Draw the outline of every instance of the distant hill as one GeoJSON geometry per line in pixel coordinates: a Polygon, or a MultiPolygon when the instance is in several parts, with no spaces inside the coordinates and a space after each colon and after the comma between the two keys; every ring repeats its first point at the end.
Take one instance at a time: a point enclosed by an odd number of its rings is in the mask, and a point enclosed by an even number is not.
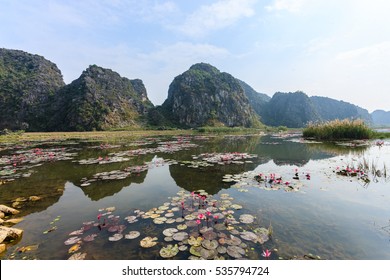
{"type": "Polygon", "coordinates": [[[70,84],[63,87],[59,92],[55,107],[57,111],[56,117],[52,123],[52,130],[78,131],[99,130],[105,130],[115,128],[135,127],[141,125],[141,118],[145,116],[148,109],[153,107],[147,96],[146,90],[141,80],[131,80],[121,77],[117,72],[94,65],[92,65],[83,72],[81,76],[70,84]]]}
{"type": "Polygon", "coordinates": [[[244,91],[244,92],[248,99],[250,104],[257,114],[260,116],[263,114],[264,107],[271,99],[272,98],[263,93],[260,93],[256,91],[250,86],[246,83],[238,79],[237,79],[244,91]]]}
{"type": "Polygon", "coordinates": [[[375,111],[371,113],[372,118],[374,127],[375,126],[390,126],[390,111],[379,110],[375,110],[375,111]]]}
{"type": "Polygon", "coordinates": [[[162,105],[162,111],[168,119],[181,126],[188,127],[197,127],[209,125],[222,125],[232,127],[237,126],[250,127],[260,125],[258,117],[250,105],[242,87],[238,81],[231,75],[227,73],[221,72],[216,68],[207,63],[199,63],[189,67],[191,68],[175,78],[169,86],[168,97],[162,105]]]}
{"type": "Polygon", "coordinates": [[[12,130],[47,131],[47,121],[51,116],[46,113],[48,106],[50,106],[59,89],[65,85],[61,72],[54,63],[47,60],[42,56],[30,54],[23,51],[0,48],[0,130],[7,128],[12,130]]]}
{"type": "Polygon", "coordinates": [[[263,121],[266,125],[273,126],[286,126],[291,128],[295,128],[304,127],[308,123],[312,121],[317,121],[321,119],[314,105],[309,97],[304,93],[300,91],[296,92],[291,92],[285,93],[279,92],[275,93],[271,99],[266,105],[264,110],[261,116],[263,121]]]}
{"type": "Polygon", "coordinates": [[[337,119],[362,119],[368,123],[371,123],[372,121],[371,117],[368,111],[364,109],[350,103],[329,98],[328,97],[312,96],[310,98],[314,105],[318,113],[322,120],[327,121],[337,119]]]}
{"type": "Polygon", "coordinates": [[[301,91],[285,93],[277,92],[272,97],[255,91],[251,86],[227,73],[222,72],[212,65],[205,63],[194,64],[188,70],[174,78],[169,87],[167,100],[160,106],[154,107],[148,98],[146,89],[141,79],[130,80],[111,70],[94,65],[87,68],[80,77],[69,84],[65,85],[61,72],[56,65],[43,57],[22,51],[0,48],[0,131],[4,129],[34,131],[81,131],[119,129],[133,127],[175,127],[190,128],[204,126],[228,126],[259,127],[262,123],[271,126],[304,127],[308,122],[338,119],[360,119],[377,126],[390,125],[390,112],[378,110],[369,115],[367,110],[347,102],[319,96],[309,97],[301,91]]]}

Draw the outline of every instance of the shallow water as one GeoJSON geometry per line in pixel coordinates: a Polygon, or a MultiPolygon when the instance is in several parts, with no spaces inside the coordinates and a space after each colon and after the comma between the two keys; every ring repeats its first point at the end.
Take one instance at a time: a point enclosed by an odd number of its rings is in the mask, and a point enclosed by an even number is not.
{"type": "MultiPolygon", "coordinates": [[[[21,197],[39,196],[42,200],[21,202],[18,207],[24,220],[14,226],[25,230],[22,239],[14,242],[0,258],[33,259],[69,259],[68,246],[64,244],[71,232],[79,229],[88,221],[98,222],[97,215],[106,213],[105,208],[114,206],[113,215],[118,217],[116,224],[126,225],[123,235],[133,230],[141,231],[141,236],[132,240],[124,239],[114,242],[108,240],[112,233],[94,226],[80,237],[95,233],[99,236],[93,242],[82,242],[79,252],[87,253],[86,259],[161,259],[159,252],[162,247],[179,242],[164,241],[163,229],[175,227],[180,223],[165,224],[154,224],[151,219],[141,219],[131,225],[124,219],[138,209],[145,211],[172,201],[179,193],[186,201],[185,213],[192,203],[190,192],[200,190],[208,193],[207,200],[221,201],[221,194],[228,194],[234,202],[244,207],[233,214],[236,220],[243,214],[252,214],[255,218],[253,225],[237,224],[234,228],[240,232],[260,227],[268,228],[271,223],[274,230],[270,239],[262,244],[244,240],[246,253],[242,258],[261,259],[262,250],[271,249],[273,259],[285,259],[311,257],[326,259],[390,259],[390,192],[389,175],[384,171],[390,164],[390,144],[387,140],[383,146],[376,146],[374,141],[368,145],[357,144],[346,146],[333,143],[319,143],[305,142],[298,135],[280,136],[262,136],[234,136],[199,138],[156,138],[134,144],[130,142],[114,143],[115,147],[95,142],[49,143],[30,143],[23,147],[8,146],[0,148],[0,157],[11,156],[31,148],[60,148],[63,152],[72,153],[72,159],[57,161],[55,157],[43,162],[40,167],[30,163],[18,163],[16,174],[32,173],[29,177],[21,177],[0,185],[0,203],[11,206],[14,200],[21,197]],[[253,154],[257,157],[233,164],[191,168],[188,162],[203,153],[221,153],[234,152],[253,154]],[[198,145],[169,153],[164,150],[150,150],[145,154],[128,156],[129,160],[115,163],[80,165],[78,160],[110,157],[123,151],[161,147],[164,141],[172,141],[164,147],[172,148],[184,142],[198,145]],[[283,183],[279,188],[264,187],[262,183],[222,182],[225,174],[237,175],[245,172],[256,174],[278,174],[295,188],[292,192],[283,183]],[[147,170],[129,174],[126,178],[93,182],[86,186],[80,186],[99,172],[124,170],[128,167],[140,166],[147,162],[147,170]],[[374,179],[370,172],[368,184],[356,177],[347,177],[335,174],[337,170],[348,166],[357,166],[365,160],[368,168],[381,170],[374,179]],[[140,248],[140,240],[147,236],[158,237],[158,244],[151,248],[140,248]],[[20,247],[37,244],[39,249],[21,252],[20,247]],[[297,172],[300,179],[293,179],[297,172]],[[310,180],[306,176],[309,172],[310,180]]],[[[174,259],[187,259],[191,254],[186,250],[177,254],[174,259]]],[[[192,233],[199,231],[195,227],[185,232],[192,233]]],[[[226,254],[218,255],[226,259],[233,258],[226,254]]],[[[174,213],[176,218],[184,214],[179,211],[174,213]]],[[[0,180],[6,180],[11,177],[3,175],[0,180]]],[[[1,164],[0,168],[4,169],[7,164],[1,164]]],[[[103,216],[110,223],[108,216],[103,216]]]]}

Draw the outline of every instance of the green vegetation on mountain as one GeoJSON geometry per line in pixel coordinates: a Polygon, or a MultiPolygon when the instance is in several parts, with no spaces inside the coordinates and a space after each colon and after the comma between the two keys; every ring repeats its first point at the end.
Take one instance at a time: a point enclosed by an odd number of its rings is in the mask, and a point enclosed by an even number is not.
{"type": "Polygon", "coordinates": [[[271,99],[266,105],[263,112],[262,117],[263,122],[267,125],[272,126],[286,126],[292,128],[298,128],[303,127],[307,124],[312,121],[318,121],[320,118],[313,104],[308,96],[304,93],[300,91],[293,92],[285,93],[279,92],[275,93],[271,99]]]}
{"type": "Polygon", "coordinates": [[[57,113],[52,124],[52,130],[77,131],[102,130],[135,127],[139,127],[144,121],[148,109],[153,107],[146,94],[146,90],[141,80],[131,80],[122,77],[117,73],[111,70],[92,65],[82,73],[80,77],[60,90],[55,106],[57,113]]]}
{"type": "Polygon", "coordinates": [[[340,101],[326,97],[312,96],[310,98],[314,105],[319,115],[323,121],[326,121],[338,119],[361,119],[367,122],[367,123],[371,123],[371,117],[367,110],[360,108],[357,106],[344,101],[340,101]]]}
{"type": "Polygon", "coordinates": [[[0,130],[7,129],[16,130],[47,131],[47,123],[51,115],[47,114],[47,110],[55,98],[58,90],[65,85],[60,71],[55,64],[45,59],[44,57],[27,53],[23,51],[0,48],[0,130]]]}
{"type": "Polygon", "coordinates": [[[244,92],[248,99],[250,104],[256,113],[260,116],[263,114],[264,108],[266,105],[271,99],[272,98],[263,93],[260,93],[256,91],[250,86],[246,83],[238,79],[237,80],[241,86],[244,91],[244,92]]]}
{"type": "Polygon", "coordinates": [[[162,106],[161,112],[165,115],[168,120],[177,125],[187,127],[220,126],[237,127],[235,126],[250,127],[259,126],[260,124],[258,117],[251,106],[239,82],[234,77],[227,73],[221,72],[216,68],[206,63],[199,63],[189,67],[191,68],[175,78],[169,87],[168,97],[162,106]]]}

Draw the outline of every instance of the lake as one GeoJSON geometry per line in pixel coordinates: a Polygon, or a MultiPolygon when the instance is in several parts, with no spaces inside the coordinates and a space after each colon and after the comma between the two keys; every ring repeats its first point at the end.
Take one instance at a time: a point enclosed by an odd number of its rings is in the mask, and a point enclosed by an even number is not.
{"type": "Polygon", "coordinates": [[[62,260],[70,257],[101,260],[184,259],[265,259],[390,259],[390,189],[388,169],[390,165],[390,142],[321,143],[303,140],[299,134],[277,134],[273,135],[190,136],[160,137],[98,142],[86,140],[33,142],[17,145],[0,145],[0,203],[18,209],[21,213],[10,218],[24,218],[13,227],[24,229],[23,237],[10,244],[0,259],[25,259],[62,260]],[[262,255],[265,250],[271,252],[270,256],[262,255]]]}

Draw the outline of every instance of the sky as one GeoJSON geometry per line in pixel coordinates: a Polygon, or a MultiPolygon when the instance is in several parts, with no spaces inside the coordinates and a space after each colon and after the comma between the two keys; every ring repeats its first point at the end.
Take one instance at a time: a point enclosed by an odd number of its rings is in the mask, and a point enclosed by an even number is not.
{"type": "Polygon", "coordinates": [[[356,104],[371,112],[376,109],[390,110],[390,1],[386,0],[205,0],[188,1],[168,0],[67,0],[0,0],[0,47],[21,50],[43,56],[56,64],[61,71],[67,84],[78,78],[87,67],[94,64],[117,72],[122,76],[132,79],[138,78],[143,80],[150,100],[156,105],[162,104],[167,97],[169,85],[175,77],[188,70],[191,65],[201,62],[210,63],[222,72],[227,72],[249,84],[257,91],[271,96],[276,92],[292,92],[300,90],[311,96],[324,96],[356,104]]]}

